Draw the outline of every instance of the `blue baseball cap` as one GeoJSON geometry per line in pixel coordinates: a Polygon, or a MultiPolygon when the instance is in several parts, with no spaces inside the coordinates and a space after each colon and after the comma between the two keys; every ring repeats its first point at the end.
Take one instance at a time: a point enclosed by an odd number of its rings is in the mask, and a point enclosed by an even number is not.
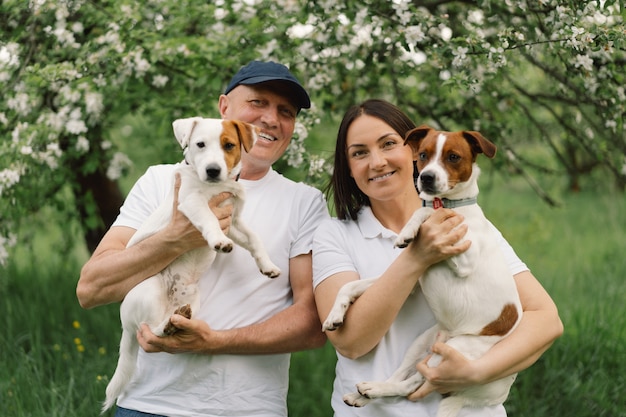
{"type": "Polygon", "coordinates": [[[284,81],[290,88],[291,97],[294,101],[294,104],[300,109],[304,108],[308,109],[311,105],[310,97],[298,80],[289,70],[286,66],[275,62],[252,61],[247,65],[243,67],[233,76],[224,93],[227,94],[239,85],[253,85],[270,81],[284,81]]]}

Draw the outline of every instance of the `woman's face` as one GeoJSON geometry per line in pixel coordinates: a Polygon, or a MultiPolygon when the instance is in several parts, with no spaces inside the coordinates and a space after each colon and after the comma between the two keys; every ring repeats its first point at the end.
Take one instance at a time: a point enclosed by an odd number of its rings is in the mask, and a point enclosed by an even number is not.
{"type": "Polygon", "coordinates": [[[404,146],[404,138],[385,122],[378,118],[364,114],[353,121],[347,131],[346,144],[346,152],[350,173],[360,190],[369,197],[371,202],[389,200],[408,192],[415,193],[413,178],[413,165],[414,155],[410,146],[404,146]]]}

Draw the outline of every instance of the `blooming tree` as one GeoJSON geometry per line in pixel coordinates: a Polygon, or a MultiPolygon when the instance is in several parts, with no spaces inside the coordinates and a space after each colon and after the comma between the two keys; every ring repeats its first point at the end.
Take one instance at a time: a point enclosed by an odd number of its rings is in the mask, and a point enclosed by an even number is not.
{"type": "Polygon", "coordinates": [[[620,1],[480,0],[475,3],[447,0],[376,0],[336,2],[328,0],[218,0],[210,3],[190,0],[54,0],[4,0],[0,6],[0,136],[0,262],[5,261],[20,223],[43,205],[55,205],[67,219],[80,218],[91,250],[116,215],[123,198],[118,182],[132,162],[123,151],[125,141],[132,140],[132,146],[148,148],[173,141],[163,127],[178,117],[194,115],[217,116],[216,100],[235,70],[252,59],[275,60],[289,65],[310,90],[314,106],[300,115],[295,138],[282,163],[298,167],[312,183],[328,172],[327,156],[308,152],[303,142],[309,130],[324,115],[340,115],[350,105],[364,98],[381,97],[396,103],[415,119],[445,129],[478,129],[505,151],[498,163],[524,174],[541,193],[540,186],[532,180],[535,172],[557,172],[569,178],[571,188],[578,188],[580,175],[602,169],[622,191],[626,184],[626,138],[624,132],[626,34],[620,1]],[[155,128],[127,139],[111,135],[125,117],[140,114],[155,128]],[[540,165],[525,153],[532,143],[550,149],[557,164],[540,165]]]}

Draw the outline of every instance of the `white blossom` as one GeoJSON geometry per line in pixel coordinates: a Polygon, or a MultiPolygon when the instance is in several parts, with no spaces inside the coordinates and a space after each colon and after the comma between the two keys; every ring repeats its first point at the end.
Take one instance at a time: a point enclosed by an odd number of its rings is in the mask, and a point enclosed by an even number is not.
{"type": "Polygon", "coordinates": [[[14,169],[6,168],[0,171],[0,196],[2,195],[3,189],[9,188],[15,184],[19,182],[21,174],[18,170],[14,169]]]}
{"type": "MultiPolygon", "coordinates": [[[[626,101],[626,95],[624,86],[620,86],[616,88],[617,98],[618,96],[619,101],[623,102],[626,101]]],[[[0,115],[0,122],[1,120],[1,113],[0,115]]]]}
{"type": "Polygon", "coordinates": [[[609,129],[614,133],[616,133],[617,126],[617,122],[614,120],[608,120],[606,121],[605,122],[605,127],[609,129]]]}
{"type": "Polygon", "coordinates": [[[72,32],[79,34],[82,34],[84,31],[84,27],[82,23],[80,22],[74,22],[71,27],[72,32]]]}
{"type": "Polygon", "coordinates": [[[409,26],[404,29],[404,33],[406,41],[410,45],[422,42],[426,39],[426,35],[423,30],[421,24],[417,25],[409,26]]]}
{"type": "Polygon", "coordinates": [[[165,86],[169,80],[169,77],[162,75],[158,74],[160,75],[155,75],[153,78],[152,85],[158,88],[161,88],[165,86]]]}
{"type": "Polygon", "coordinates": [[[103,97],[102,94],[95,92],[87,92],[85,95],[85,109],[88,114],[93,116],[96,118],[100,117],[104,109],[103,97]]]}
{"type": "Polygon", "coordinates": [[[11,42],[7,44],[0,46],[0,67],[11,68],[18,67],[20,63],[19,58],[19,45],[15,43],[11,42]]]}
{"type": "Polygon", "coordinates": [[[295,123],[294,130],[294,134],[297,135],[298,139],[301,141],[305,140],[308,136],[308,131],[305,125],[298,121],[295,123]]]}
{"type": "Polygon", "coordinates": [[[128,156],[121,152],[116,152],[110,162],[106,174],[109,179],[114,181],[120,178],[125,170],[133,164],[128,157],[128,156]]]}
{"type": "Polygon", "coordinates": [[[15,110],[15,112],[23,116],[29,115],[32,107],[29,96],[25,93],[16,93],[14,97],[9,97],[6,102],[8,108],[15,110]]]}
{"type": "Polygon", "coordinates": [[[143,52],[140,48],[136,50],[131,52],[126,56],[123,59],[126,65],[129,70],[134,72],[137,79],[144,76],[146,72],[150,69],[151,65],[143,56],[143,52]]]}
{"type": "Polygon", "coordinates": [[[465,61],[467,57],[466,55],[469,49],[468,48],[459,46],[454,50],[452,50],[452,55],[453,53],[454,58],[452,62],[452,66],[459,67],[463,66],[465,61]]]}
{"type": "Polygon", "coordinates": [[[85,153],[89,151],[90,145],[89,141],[83,136],[79,136],[76,143],[75,147],[77,151],[81,153],[85,153]]]}
{"type": "MultiPolygon", "coordinates": [[[[9,236],[4,236],[0,235],[0,265],[5,266],[9,256],[8,248],[12,247],[16,245],[17,241],[16,235],[11,233],[7,235],[9,236]]],[[[0,185],[0,194],[1,196],[2,189],[0,185]]]]}
{"type": "Polygon", "coordinates": [[[286,32],[289,37],[294,38],[301,39],[305,38],[309,35],[315,30],[315,26],[311,24],[305,24],[297,23],[292,26],[288,28],[286,32]]]}
{"type": "Polygon", "coordinates": [[[453,34],[452,29],[446,26],[441,25],[440,28],[440,36],[444,41],[448,41],[452,38],[453,34]]]}
{"type": "Polygon", "coordinates": [[[107,85],[107,81],[103,76],[102,74],[98,74],[97,76],[93,78],[93,80],[94,84],[98,87],[104,87],[107,85]]]}
{"type": "Polygon", "coordinates": [[[484,12],[481,10],[470,10],[468,13],[467,19],[468,21],[477,25],[480,26],[483,24],[484,20],[484,12]]]}
{"type": "Polygon", "coordinates": [[[587,55],[576,55],[576,56],[573,60],[573,65],[577,68],[581,67],[587,71],[591,72],[593,69],[593,59],[591,58],[587,55]]]}
{"type": "Polygon", "coordinates": [[[325,164],[326,160],[318,156],[316,156],[311,158],[310,163],[308,174],[311,178],[324,173],[325,164]]]}
{"type": "Polygon", "coordinates": [[[120,43],[118,31],[119,31],[119,26],[112,22],[109,26],[110,31],[96,38],[96,43],[101,44],[107,44],[116,45],[120,43]]]}
{"type": "Polygon", "coordinates": [[[69,85],[65,85],[60,88],[59,92],[60,94],[64,99],[65,100],[70,103],[75,103],[79,101],[81,97],[81,95],[80,91],[74,89],[69,85]]]}
{"type": "Polygon", "coordinates": [[[65,128],[67,132],[74,134],[79,134],[84,133],[88,131],[87,127],[85,123],[82,119],[82,112],[80,108],[74,108],[69,115],[69,119],[66,123],[65,128]]]}
{"type": "Polygon", "coordinates": [[[217,7],[215,10],[214,17],[215,15],[215,20],[224,20],[228,14],[228,10],[225,9],[221,7],[217,7]]]}

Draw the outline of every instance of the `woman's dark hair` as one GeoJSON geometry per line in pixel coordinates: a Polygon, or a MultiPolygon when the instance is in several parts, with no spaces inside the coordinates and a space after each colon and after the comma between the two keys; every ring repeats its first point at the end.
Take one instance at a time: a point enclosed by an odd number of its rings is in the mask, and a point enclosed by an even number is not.
{"type": "Polygon", "coordinates": [[[325,192],[328,199],[332,199],[337,217],[343,220],[351,219],[356,221],[360,208],[371,205],[369,199],[358,187],[354,179],[350,174],[346,146],[348,129],[357,118],[363,115],[367,115],[378,118],[394,129],[403,139],[407,132],[416,127],[412,120],[397,107],[389,102],[378,99],[370,99],[348,109],[340,124],[337,136],[334,163],[334,170],[325,192]]]}

